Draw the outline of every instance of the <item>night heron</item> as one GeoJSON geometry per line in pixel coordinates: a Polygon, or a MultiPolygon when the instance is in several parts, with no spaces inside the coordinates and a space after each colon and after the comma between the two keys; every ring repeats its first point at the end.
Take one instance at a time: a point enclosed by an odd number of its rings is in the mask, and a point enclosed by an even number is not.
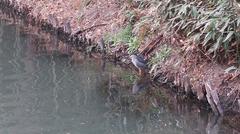
{"type": "Polygon", "coordinates": [[[100,52],[103,54],[105,54],[106,53],[105,48],[105,43],[103,39],[104,38],[101,38],[98,44],[99,48],[100,48],[100,52]]]}
{"type": "Polygon", "coordinates": [[[134,54],[130,56],[131,60],[134,65],[134,66],[138,68],[139,72],[140,75],[144,75],[145,74],[145,70],[147,67],[147,63],[143,56],[144,55],[140,55],[142,54],[137,55],[134,54]]]}

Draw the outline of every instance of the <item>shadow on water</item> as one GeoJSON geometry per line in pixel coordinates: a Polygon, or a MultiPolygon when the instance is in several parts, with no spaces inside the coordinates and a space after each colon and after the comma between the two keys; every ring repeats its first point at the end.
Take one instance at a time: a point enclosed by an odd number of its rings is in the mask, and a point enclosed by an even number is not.
{"type": "Polygon", "coordinates": [[[102,134],[158,134],[236,134],[240,132],[232,128],[222,122],[222,118],[216,117],[211,113],[203,109],[184,96],[174,94],[163,88],[155,87],[151,82],[146,79],[140,79],[127,70],[113,65],[102,60],[91,59],[85,55],[75,51],[70,47],[60,41],[55,37],[46,34],[42,35],[41,31],[29,31],[20,25],[9,24],[0,20],[0,133],[6,133],[30,134],[35,133],[48,134],[93,134],[97,133],[102,134]]]}

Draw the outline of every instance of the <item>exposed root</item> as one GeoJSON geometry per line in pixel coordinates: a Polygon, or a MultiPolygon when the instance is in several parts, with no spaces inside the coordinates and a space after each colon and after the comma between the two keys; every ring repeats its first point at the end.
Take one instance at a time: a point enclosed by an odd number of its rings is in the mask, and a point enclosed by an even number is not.
{"type": "Polygon", "coordinates": [[[224,112],[220,103],[220,102],[216,89],[213,89],[212,86],[211,86],[209,81],[207,81],[206,83],[205,81],[205,86],[207,94],[206,95],[208,102],[210,105],[215,114],[218,114],[223,115],[223,111],[224,112]]]}

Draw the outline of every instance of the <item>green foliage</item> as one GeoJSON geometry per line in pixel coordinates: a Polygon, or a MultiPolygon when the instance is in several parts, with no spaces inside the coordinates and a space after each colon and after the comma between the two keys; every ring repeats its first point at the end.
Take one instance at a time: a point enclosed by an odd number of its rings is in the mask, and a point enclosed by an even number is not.
{"type": "MultiPolygon", "coordinates": [[[[224,58],[232,58],[236,59],[240,61],[240,9],[237,5],[234,0],[166,0],[128,0],[127,4],[130,6],[122,6],[125,10],[127,7],[126,17],[128,18],[128,22],[133,25],[127,27],[121,31],[115,36],[113,36],[112,41],[115,45],[121,43],[128,45],[128,49],[129,53],[134,51],[140,46],[136,45],[145,41],[145,39],[155,33],[162,32],[166,32],[167,34],[176,33],[180,34],[188,39],[188,43],[192,46],[192,44],[197,46],[193,48],[200,48],[207,55],[211,55],[215,58],[221,59],[224,58]],[[135,16],[139,16],[139,20],[135,21],[135,16]],[[137,35],[138,39],[134,38],[133,34],[137,35]]],[[[187,43],[186,46],[187,49],[187,43]]]]}
{"type": "Polygon", "coordinates": [[[130,39],[128,43],[128,49],[127,50],[129,54],[130,52],[130,54],[136,51],[139,47],[139,42],[137,37],[136,36],[131,38],[130,39]]]}
{"type": "Polygon", "coordinates": [[[113,46],[115,46],[120,43],[128,43],[129,41],[132,37],[132,27],[133,26],[129,25],[127,27],[121,30],[117,33],[113,35],[107,35],[106,37],[106,41],[108,42],[112,42],[113,44],[113,46]]]}
{"type": "Polygon", "coordinates": [[[171,53],[171,48],[170,48],[166,45],[159,50],[161,51],[156,52],[154,57],[152,57],[149,64],[151,65],[151,66],[162,62],[166,60],[166,59],[171,53]]]}
{"type": "Polygon", "coordinates": [[[198,45],[206,50],[207,53],[214,53],[214,56],[222,56],[222,52],[225,52],[225,57],[227,57],[230,51],[236,53],[234,54],[239,54],[236,48],[238,48],[240,39],[240,28],[239,30],[240,22],[240,18],[235,9],[228,0],[206,0],[202,2],[190,0],[191,1],[179,0],[168,0],[168,2],[163,2],[161,6],[160,12],[161,14],[168,24],[169,31],[173,31],[182,34],[191,39],[198,45]]]}
{"type": "Polygon", "coordinates": [[[130,10],[127,10],[126,12],[126,16],[128,21],[130,24],[134,24],[136,20],[136,17],[134,12],[130,10]]]}
{"type": "Polygon", "coordinates": [[[234,66],[230,66],[232,67],[227,67],[229,68],[225,69],[225,73],[235,72],[240,71],[240,69],[234,66]]]}
{"type": "Polygon", "coordinates": [[[109,43],[114,43],[111,45],[115,46],[121,43],[128,46],[128,53],[132,53],[138,49],[139,47],[139,42],[137,37],[132,34],[132,27],[133,26],[129,25],[127,27],[121,30],[116,34],[112,36],[110,35],[106,36],[106,39],[105,40],[109,43]]]}

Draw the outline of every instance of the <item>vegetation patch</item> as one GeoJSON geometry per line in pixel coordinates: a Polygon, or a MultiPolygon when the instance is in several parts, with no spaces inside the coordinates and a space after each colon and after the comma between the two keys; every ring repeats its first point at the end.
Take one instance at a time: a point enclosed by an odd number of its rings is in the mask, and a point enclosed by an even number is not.
{"type": "Polygon", "coordinates": [[[180,1],[182,0],[176,2],[170,1],[163,4],[165,8],[161,12],[165,14],[165,17],[168,24],[168,30],[185,35],[185,36],[190,38],[195,44],[204,49],[205,52],[209,54],[214,54],[214,57],[218,56],[221,58],[226,58],[232,55],[230,54],[235,54],[235,57],[239,57],[239,51],[240,29],[239,30],[240,22],[240,16],[238,15],[236,10],[231,2],[227,0],[210,0],[201,2],[192,0],[188,1],[180,1]]]}
{"type": "Polygon", "coordinates": [[[127,45],[127,50],[129,54],[130,52],[130,54],[136,51],[139,47],[139,42],[137,37],[133,35],[132,31],[132,27],[133,26],[129,25],[127,26],[123,29],[122,29],[117,33],[113,35],[107,35],[105,39],[108,43],[108,44],[112,44],[112,46],[115,46],[121,44],[127,45]]]}
{"type": "Polygon", "coordinates": [[[138,34],[140,38],[142,38],[141,33],[145,27],[146,30],[146,25],[150,26],[145,32],[145,34],[147,30],[150,34],[159,31],[169,34],[179,34],[187,39],[188,39],[185,44],[187,46],[186,50],[189,50],[188,46],[192,48],[199,48],[206,55],[210,55],[213,59],[217,59],[221,60],[226,59],[230,62],[235,63],[240,63],[240,52],[239,48],[240,42],[240,8],[236,2],[231,0],[202,0],[204,1],[196,0],[160,0],[144,0],[140,2],[137,0],[133,0],[130,2],[135,3],[137,9],[144,11],[148,11],[148,14],[141,16],[141,19],[135,24],[133,30],[138,34]]]}
{"type": "Polygon", "coordinates": [[[164,45],[160,50],[155,53],[155,54],[151,59],[149,65],[154,66],[152,65],[159,64],[164,61],[165,61],[167,57],[171,54],[171,48],[166,45],[164,45]]]}

